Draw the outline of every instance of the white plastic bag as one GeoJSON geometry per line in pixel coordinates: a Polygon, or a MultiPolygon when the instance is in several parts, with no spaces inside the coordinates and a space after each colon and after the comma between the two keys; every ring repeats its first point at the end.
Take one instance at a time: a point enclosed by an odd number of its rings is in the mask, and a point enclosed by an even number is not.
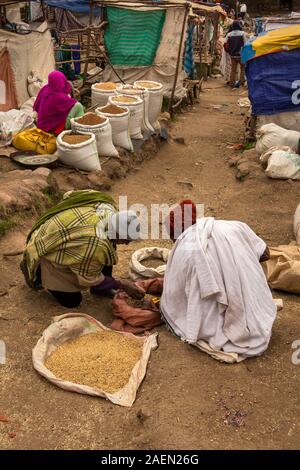
{"type": "Polygon", "coordinates": [[[92,90],[91,94],[91,98],[92,106],[105,106],[108,102],[109,97],[114,95],[118,84],[115,84],[115,87],[111,89],[102,89],[98,87],[104,84],[102,83],[96,83],[92,85],[91,90],[92,90]]]}
{"type": "Polygon", "coordinates": [[[298,245],[300,248],[300,204],[299,204],[295,212],[294,218],[294,222],[293,224],[295,237],[298,245]]]}
{"type": "Polygon", "coordinates": [[[165,272],[167,263],[169,256],[170,250],[166,248],[154,247],[145,247],[134,252],[131,258],[129,265],[129,274],[131,279],[135,280],[139,279],[163,277],[165,272]],[[149,267],[145,267],[142,262],[144,260],[151,258],[158,258],[162,260],[162,264],[156,268],[149,267]]]}
{"type": "Polygon", "coordinates": [[[298,151],[300,135],[300,132],[289,130],[284,129],[280,127],[275,124],[271,123],[263,126],[257,131],[257,138],[256,149],[259,154],[261,154],[265,152],[272,147],[278,147],[287,146],[291,148],[294,152],[298,151]]]}
{"type": "Polygon", "coordinates": [[[36,71],[31,71],[27,79],[28,84],[27,89],[28,87],[28,93],[30,97],[36,97],[43,86],[47,85],[47,80],[42,79],[36,71]]]}
{"type": "Polygon", "coordinates": [[[284,150],[274,150],[268,160],[268,164],[267,168],[265,172],[268,177],[276,179],[289,179],[300,180],[300,155],[293,153],[289,150],[288,151],[284,150]]]}
{"type": "Polygon", "coordinates": [[[278,151],[282,152],[286,152],[293,153],[290,147],[284,146],[279,147],[273,146],[275,147],[272,147],[262,154],[259,159],[260,159],[261,162],[267,164],[270,158],[274,152],[278,152],[278,151]]]}
{"type": "Polygon", "coordinates": [[[15,136],[20,132],[24,130],[33,126],[33,118],[25,112],[17,109],[13,109],[6,112],[0,112],[0,145],[4,146],[6,145],[10,145],[15,136]]]}
{"type": "Polygon", "coordinates": [[[132,370],[128,383],[121,389],[114,393],[108,393],[102,390],[85,385],[73,383],[56,377],[44,364],[49,355],[65,342],[79,337],[86,334],[102,331],[112,331],[94,318],[88,315],[79,313],[69,313],[64,315],[53,318],[54,322],[44,331],[42,336],[37,343],[32,353],[33,366],[39,373],[52,383],[65,390],[100,397],[105,398],[115,404],[128,407],[132,406],[135,400],[138,389],[144,378],[151,351],[157,348],[157,333],[148,336],[138,337],[129,333],[113,331],[114,333],[133,338],[143,344],[141,357],[132,370]]]}
{"type": "Polygon", "coordinates": [[[149,118],[149,109],[150,97],[149,92],[146,88],[138,87],[137,87],[133,85],[121,85],[117,88],[116,92],[120,94],[128,95],[132,95],[139,96],[143,101],[143,119],[142,130],[153,132],[154,132],[154,130],[150,123],[149,118]]]}
{"type": "Polygon", "coordinates": [[[130,137],[134,139],[139,139],[139,140],[143,139],[142,131],[143,115],[143,100],[137,96],[121,95],[114,95],[109,98],[109,103],[114,105],[121,106],[126,106],[129,110],[129,129],[130,137]],[[131,103],[124,101],[120,101],[124,98],[131,98],[136,101],[131,103]]]}
{"type": "Polygon", "coordinates": [[[21,111],[27,114],[34,120],[38,119],[37,118],[37,114],[35,110],[33,109],[36,98],[37,97],[32,97],[25,101],[20,108],[20,112],[21,111]]]}
{"type": "Polygon", "coordinates": [[[67,165],[86,171],[92,171],[101,170],[100,160],[99,159],[95,135],[91,133],[87,135],[91,137],[85,142],[73,145],[71,145],[63,141],[64,135],[73,133],[71,131],[63,131],[57,138],[57,154],[60,160],[67,165]]]}
{"type": "Polygon", "coordinates": [[[160,83],[151,81],[142,80],[134,82],[134,85],[142,89],[146,88],[149,92],[149,111],[148,115],[149,117],[149,121],[152,127],[157,131],[159,131],[161,126],[158,120],[158,118],[162,108],[163,98],[163,85],[160,83]]]}
{"type": "MultiPolygon", "coordinates": [[[[88,125],[80,124],[78,121],[81,117],[71,119],[71,127],[75,132],[86,133],[92,133],[95,135],[96,139],[98,154],[100,156],[110,157],[111,156],[119,156],[117,149],[114,147],[112,139],[112,130],[111,125],[107,117],[102,116],[103,119],[105,119],[105,122],[95,125],[88,125]]],[[[88,114],[94,114],[92,113],[85,113],[88,114]]]]}
{"type": "Polygon", "coordinates": [[[109,120],[112,130],[112,140],[114,145],[125,149],[131,151],[133,150],[132,142],[130,137],[129,130],[129,108],[122,106],[124,112],[117,114],[112,114],[102,111],[105,106],[103,107],[96,108],[95,112],[100,116],[107,117],[109,120]]]}

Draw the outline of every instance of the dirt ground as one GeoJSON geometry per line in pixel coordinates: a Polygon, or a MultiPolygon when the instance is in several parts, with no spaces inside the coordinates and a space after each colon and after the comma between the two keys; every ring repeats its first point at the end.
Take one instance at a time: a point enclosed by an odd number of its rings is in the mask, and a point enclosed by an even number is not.
{"type": "MultiPolygon", "coordinates": [[[[65,312],[44,292],[31,292],[26,286],[18,268],[20,256],[3,258],[0,267],[0,339],[5,341],[7,348],[7,364],[0,366],[0,414],[9,417],[10,423],[0,422],[0,448],[5,449],[276,449],[295,449],[300,447],[300,408],[299,391],[300,367],[292,364],[292,342],[300,337],[300,324],[299,297],[274,291],[274,297],[284,299],[284,309],[278,313],[268,351],[263,356],[234,365],[225,365],[173,337],[164,326],[159,328],[159,348],[152,353],[146,376],[132,408],[122,408],[101,399],[65,392],[50,384],[32,369],[31,351],[52,317],[65,312]],[[140,419],[141,411],[146,419],[140,419]]],[[[238,97],[246,95],[242,90],[228,90],[217,79],[207,82],[199,104],[180,116],[170,131],[173,137],[184,137],[185,145],[172,140],[164,144],[152,160],[142,164],[141,168],[115,184],[112,192],[114,196],[127,195],[130,203],[173,203],[188,195],[198,203],[205,203],[205,213],[220,218],[245,221],[271,246],[290,242],[292,238],[292,217],[300,196],[300,184],[295,182],[269,180],[258,166],[244,182],[237,181],[226,160],[233,152],[229,144],[239,142],[243,127],[243,110],[237,106],[238,97]],[[224,104],[221,109],[212,107],[224,104]]],[[[93,315],[106,325],[111,321],[111,301],[95,299],[86,294],[79,311],[93,315]]],[[[31,222],[24,220],[22,226],[0,239],[0,252],[20,248],[31,222]]],[[[126,277],[129,257],[140,243],[120,249],[120,262],[115,274],[126,277]]]]}

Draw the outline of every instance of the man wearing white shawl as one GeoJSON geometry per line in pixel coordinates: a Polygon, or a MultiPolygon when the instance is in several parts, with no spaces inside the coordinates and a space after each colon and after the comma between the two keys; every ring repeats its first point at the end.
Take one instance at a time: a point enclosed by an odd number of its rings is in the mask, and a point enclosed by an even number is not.
{"type": "Polygon", "coordinates": [[[196,224],[189,227],[177,240],[170,255],[165,274],[161,308],[164,319],[174,333],[183,340],[200,348],[217,359],[227,362],[238,362],[246,358],[262,354],[267,348],[270,340],[272,327],[276,314],[276,308],[261,265],[260,260],[266,249],[266,244],[245,224],[240,222],[216,220],[210,217],[197,219],[196,224]]]}

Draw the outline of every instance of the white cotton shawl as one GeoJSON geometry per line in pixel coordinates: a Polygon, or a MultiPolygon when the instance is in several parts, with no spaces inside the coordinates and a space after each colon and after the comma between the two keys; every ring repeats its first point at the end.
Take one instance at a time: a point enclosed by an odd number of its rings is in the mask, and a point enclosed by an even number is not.
{"type": "Polygon", "coordinates": [[[174,332],[183,340],[193,344],[203,341],[212,349],[249,357],[261,354],[267,349],[276,312],[276,307],[259,260],[266,248],[266,244],[244,223],[231,221],[218,221],[213,218],[201,218],[181,235],[177,241],[170,255],[165,275],[161,307],[165,320],[174,332]]]}

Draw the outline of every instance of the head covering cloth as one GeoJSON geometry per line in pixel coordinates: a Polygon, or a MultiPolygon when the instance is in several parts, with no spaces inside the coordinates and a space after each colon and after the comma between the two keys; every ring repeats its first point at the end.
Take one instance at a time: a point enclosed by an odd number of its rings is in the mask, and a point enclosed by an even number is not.
{"type": "Polygon", "coordinates": [[[76,103],[77,101],[69,96],[72,89],[71,85],[63,73],[58,71],[52,71],[48,77],[48,84],[41,89],[36,99],[34,106],[34,110],[37,112],[38,116],[37,124],[38,128],[46,132],[54,132],[65,122],[70,111],[76,103]]]}

